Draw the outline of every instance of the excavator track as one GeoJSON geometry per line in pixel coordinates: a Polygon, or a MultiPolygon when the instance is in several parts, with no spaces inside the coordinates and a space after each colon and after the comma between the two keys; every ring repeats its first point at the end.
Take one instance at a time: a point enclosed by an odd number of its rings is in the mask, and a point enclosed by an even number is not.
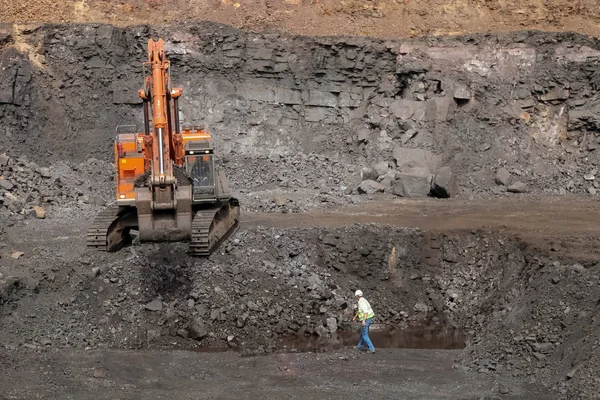
{"type": "Polygon", "coordinates": [[[207,257],[224,241],[236,231],[239,225],[239,200],[231,198],[228,202],[215,207],[208,208],[197,211],[192,222],[192,233],[189,245],[189,253],[194,256],[202,256],[207,257]]]}
{"type": "Polygon", "coordinates": [[[127,212],[117,206],[113,206],[105,209],[98,214],[88,229],[87,236],[87,247],[102,251],[116,251],[124,245],[129,238],[125,230],[120,221],[127,212]]]}

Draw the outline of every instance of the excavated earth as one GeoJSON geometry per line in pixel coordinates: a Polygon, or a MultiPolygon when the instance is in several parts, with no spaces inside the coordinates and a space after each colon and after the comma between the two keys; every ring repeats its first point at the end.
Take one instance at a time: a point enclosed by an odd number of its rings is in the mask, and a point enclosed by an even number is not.
{"type": "Polygon", "coordinates": [[[377,398],[477,399],[482,398],[595,398],[600,388],[600,273],[598,183],[600,112],[600,41],[576,34],[531,32],[392,40],[251,33],[212,23],[191,23],[179,26],[48,25],[0,28],[0,248],[0,399],[61,398],[283,398],[370,396],[377,398]],[[180,112],[182,124],[205,127],[214,133],[220,167],[224,169],[242,206],[242,228],[208,260],[186,256],[186,243],[136,244],[116,253],[100,253],[85,248],[85,232],[93,216],[115,199],[111,145],[118,125],[142,126],[142,106],[137,96],[148,37],[165,37],[176,83],[185,89],[180,112]],[[375,355],[359,354],[350,348],[358,327],[351,323],[356,288],[361,288],[376,310],[375,355]]]}

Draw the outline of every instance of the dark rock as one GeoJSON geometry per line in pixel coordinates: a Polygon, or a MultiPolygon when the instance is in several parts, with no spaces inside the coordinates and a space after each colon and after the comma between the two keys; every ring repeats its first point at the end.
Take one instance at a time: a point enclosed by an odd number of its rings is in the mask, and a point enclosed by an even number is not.
{"type": "Polygon", "coordinates": [[[320,296],[322,300],[327,300],[332,298],[333,296],[333,295],[332,291],[328,289],[325,289],[321,291],[320,296]]]}
{"type": "Polygon", "coordinates": [[[13,293],[15,293],[21,284],[21,280],[17,277],[11,277],[4,280],[0,280],[0,304],[7,302],[11,297],[13,293]]]}
{"type": "Polygon", "coordinates": [[[323,243],[327,245],[336,246],[337,246],[338,242],[338,240],[332,235],[328,235],[323,238],[323,243]]]}
{"type": "Polygon", "coordinates": [[[495,182],[499,185],[508,186],[510,182],[511,173],[505,168],[499,168],[496,173],[495,182]]]}
{"type": "Polygon", "coordinates": [[[195,318],[190,321],[188,331],[189,331],[189,335],[192,339],[196,340],[200,340],[208,335],[208,331],[205,322],[200,318],[195,318]]]}
{"type": "Polygon", "coordinates": [[[431,189],[431,193],[435,196],[441,198],[447,198],[455,196],[458,192],[458,182],[456,177],[450,168],[446,166],[441,168],[436,174],[433,181],[431,189]]]}

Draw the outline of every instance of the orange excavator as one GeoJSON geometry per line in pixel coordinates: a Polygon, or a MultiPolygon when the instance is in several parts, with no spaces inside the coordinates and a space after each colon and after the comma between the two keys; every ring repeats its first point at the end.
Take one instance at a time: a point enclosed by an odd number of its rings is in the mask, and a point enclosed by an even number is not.
{"type": "Polygon", "coordinates": [[[148,60],[144,65],[149,72],[145,76],[143,88],[138,93],[143,101],[144,119],[144,133],[120,133],[118,128],[114,147],[116,171],[116,205],[107,208],[98,215],[89,228],[87,237],[88,246],[99,250],[114,251],[123,247],[130,240],[132,231],[138,231],[140,241],[189,241],[189,253],[198,256],[208,256],[229,236],[235,231],[239,223],[239,201],[232,196],[225,173],[216,169],[212,141],[210,133],[196,127],[180,127],[179,121],[178,102],[183,89],[171,87],[170,63],[165,54],[163,39],[148,41],[148,60]]]}

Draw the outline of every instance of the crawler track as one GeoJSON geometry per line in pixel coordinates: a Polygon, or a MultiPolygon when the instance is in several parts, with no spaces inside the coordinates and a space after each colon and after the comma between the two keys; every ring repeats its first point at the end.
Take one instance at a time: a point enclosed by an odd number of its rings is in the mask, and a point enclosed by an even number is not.
{"type": "Polygon", "coordinates": [[[214,207],[203,209],[196,212],[192,224],[192,234],[189,246],[189,254],[196,256],[208,256],[225,240],[233,233],[235,232],[239,225],[239,203],[237,199],[231,199],[229,202],[218,205],[214,207]]]}
{"type": "Polygon", "coordinates": [[[117,206],[112,206],[107,208],[98,214],[89,228],[87,234],[87,247],[102,251],[116,251],[126,244],[129,238],[125,228],[120,222],[123,218],[133,211],[121,208],[117,206]]]}

